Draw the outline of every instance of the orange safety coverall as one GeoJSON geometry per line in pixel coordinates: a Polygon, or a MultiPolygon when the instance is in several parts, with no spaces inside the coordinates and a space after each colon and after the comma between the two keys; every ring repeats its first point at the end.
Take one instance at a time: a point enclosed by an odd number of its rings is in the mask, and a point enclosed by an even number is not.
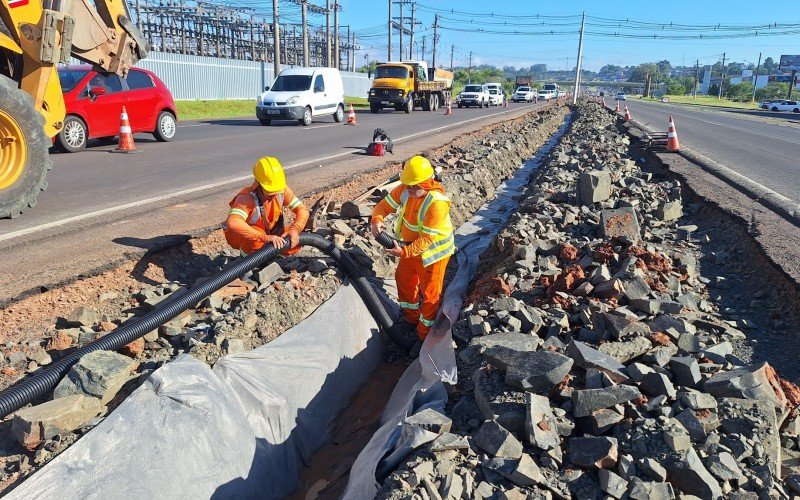
{"type": "MultiPolygon", "coordinates": [[[[258,199],[261,203],[261,212],[251,193],[258,193],[259,184],[255,182],[249,187],[242,189],[229,204],[231,208],[224,227],[224,234],[229,245],[246,253],[250,254],[262,248],[267,240],[267,235],[275,235],[286,236],[292,229],[299,234],[305,227],[309,217],[309,211],[288,187],[280,194],[271,195],[264,199],[262,195],[258,195],[258,199]],[[295,220],[288,229],[284,229],[283,216],[283,207],[288,208],[294,212],[295,220]]],[[[300,248],[296,248],[285,253],[292,254],[297,252],[300,248]]]]}
{"type": "MultiPolygon", "coordinates": [[[[418,337],[424,339],[432,326],[441,305],[441,297],[449,256],[435,262],[426,267],[422,261],[421,254],[433,244],[433,237],[425,233],[411,230],[404,224],[401,230],[402,240],[408,244],[402,248],[402,252],[395,275],[398,292],[398,296],[404,319],[411,324],[416,324],[418,337]]],[[[449,213],[449,203],[434,201],[425,213],[423,224],[428,227],[440,227],[449,213]]],[[[412,226],[417,226],[419,212],[425,197],[408,198],[403,218],[412,226]]],[[[396,211],[384,198],[375,206],[372,216],[372,222],[381,221],[388,215],[396,211]]],[[[429,190],[438,190],[444,194],[444,185],[434,180],[430,180],[420,186],[429,190]]],[[[405,186],[401,185],[392,190],[389,196],[399,205],[405,186]]]]}

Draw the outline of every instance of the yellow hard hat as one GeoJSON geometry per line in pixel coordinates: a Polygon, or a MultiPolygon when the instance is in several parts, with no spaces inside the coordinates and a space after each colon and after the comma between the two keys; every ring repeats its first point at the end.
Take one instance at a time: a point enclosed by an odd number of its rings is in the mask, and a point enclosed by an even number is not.
{"type": "Polygon", "coordinates": [[[434,176],[434,171],[428,159],[421,156],[414,156],[405,162],[403,169],[400,175],[400,181],[407,186],[414,186],[429,179],[434,176]]]}
{"type": "Polygon", "coordinates": [[[257,181],[266,192],[279,192],[286,189],[285,173],[278,159],[274,157],[262,157],[253,165],[253,175],[257,181]]]}

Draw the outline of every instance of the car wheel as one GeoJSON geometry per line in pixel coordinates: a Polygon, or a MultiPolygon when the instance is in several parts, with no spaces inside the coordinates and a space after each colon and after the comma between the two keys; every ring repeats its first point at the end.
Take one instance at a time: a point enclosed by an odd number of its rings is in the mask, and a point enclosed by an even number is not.
{"type": "Polygon", "coordinates": [[[776,107],[772,107],[771,110],[774,111],[778,111],[778,108],[776,107]]]}
{"type": "Polygon", "coordinates": [[[175,118],[169,111],[162,111],[158,117],[156,124],[156,128],[153,133],[156,139],[161,142],[169,142],[173,140],[177,131],[177,126],[175,118]]]}
{"type": "Polygon", "coordinates": [[[800,108],[794,108],[793,111],[795,113],[800,113],[800,108]]]}
{"type": "Polygon", "coordinates": [[[434,97],[434,101],[433,110],[434,111],[438,110],[440,106],[439,95],[437,94],[432,97],[434,97]]]}
{"type": "Polygon", "coordinates": [[[271,119],[259,119],[260,124],[264,126],[269,126],[271,123],[271,119]]]}
{"type": "Polygon", "coordinates": [[[56,143],[63,152],[73,153],[81,151],[86,148],[87,138],[87,128],[84,122],[79,118],[75,116],[69,116],[65,118],[63,130],[56,135],[56,143]]]}
{"type": "Polygon", "coordinates": [[[381,109],[381,105],[376,103],[370,103],[370,111],[373,113],[378,113],[381,109]]]}
{"type": "Polygon", "coordinates": [[[414,102],[412,98],[409,98],[405,105],[404,111],[407,114],[411,113],[414,109],[414,102]]]}
{"type": "Polygon", "coordinates": [[[333,115],[335,122],[341,122],[344,118],[344,110],[343,106],[339,105],[336,111],[333,115]]]}
{"type": "Polygon", "coordinates": [[[306,107],[304,111],[303,117],[299,120],[298,120],[301,125],[305,126],[309,126],[312,122],[312,112],[310,107],[306,107]]]}

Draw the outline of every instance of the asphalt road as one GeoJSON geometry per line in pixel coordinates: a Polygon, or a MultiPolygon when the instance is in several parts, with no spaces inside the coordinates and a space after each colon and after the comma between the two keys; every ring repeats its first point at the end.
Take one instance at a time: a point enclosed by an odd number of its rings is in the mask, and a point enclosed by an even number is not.
{"type": "Polygon", "coordinates": [[[179,124],[178,135],[173,143],[159,143],[149,134],[136,134],[135,139],[139,153],[130,155],[109,153],[115,146],[92,144],[83,152],[72,154],[52,153],[53,169],[48,176],[49,189],[39,195],[38,205],[14,220],[0,220],[0,241],[8,241],[10,236],[46,225],[52,226],[63,220],[99,217],[121,206],[133,205],[205,188],[239,178],[243,181],[250,177],[250,167],[259,156],[277,156],[288,170],[311,163],[326,161],[362,150],[370,141],[375,127],[384,128],[395,141],[409,139],[479,121],[486,117],[520,110],[533,104],[511,104],[507,107],[453,109],[453,116],[444,116],[444,111],[415,111],[410,114],[385,110],[375,115],[364,109],[356,112],[358,126],[353,127],[334,122],[332,116],[318,118],[310,127],[302,127],[295,121],[283,121],[264,127],[254,118],[209,120],[179,124]]]}
{"type": "MultiPolygon", "coordinates": [[[[656,130],[666,131],[668,127],[668,115],[673,117],[681,145],[690,148],[763,185],[795,201],[800,202],[800,127],[788,123],[784,124],[759,118],[756,111],[747,114],[730,111],[691,109],[680,105],[645,102],[630,98],[626,103],[634,119],[656,130]]],[[[774,117],[780,113],[772,113],[769,117],[774,117]]]]}

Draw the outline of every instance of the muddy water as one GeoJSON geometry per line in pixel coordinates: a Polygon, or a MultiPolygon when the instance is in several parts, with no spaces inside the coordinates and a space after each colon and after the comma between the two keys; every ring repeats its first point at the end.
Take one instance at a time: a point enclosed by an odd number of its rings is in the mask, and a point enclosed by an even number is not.
{"type": "Polygon", "coordinates": [[[333,422],[328,442],[324,445],[312,456],[308,466],[301,471],[298,482],[299,486],[297,491],[287,498],[291,500],[306,500],[339,498],[347,485],[351,466],[361,451],[379,427],[381,415],[392,391],[410,362],[406,358],[389,363],[383,362],[375,369],[366,383],[353,397],[347,406],[333,422]]]}

